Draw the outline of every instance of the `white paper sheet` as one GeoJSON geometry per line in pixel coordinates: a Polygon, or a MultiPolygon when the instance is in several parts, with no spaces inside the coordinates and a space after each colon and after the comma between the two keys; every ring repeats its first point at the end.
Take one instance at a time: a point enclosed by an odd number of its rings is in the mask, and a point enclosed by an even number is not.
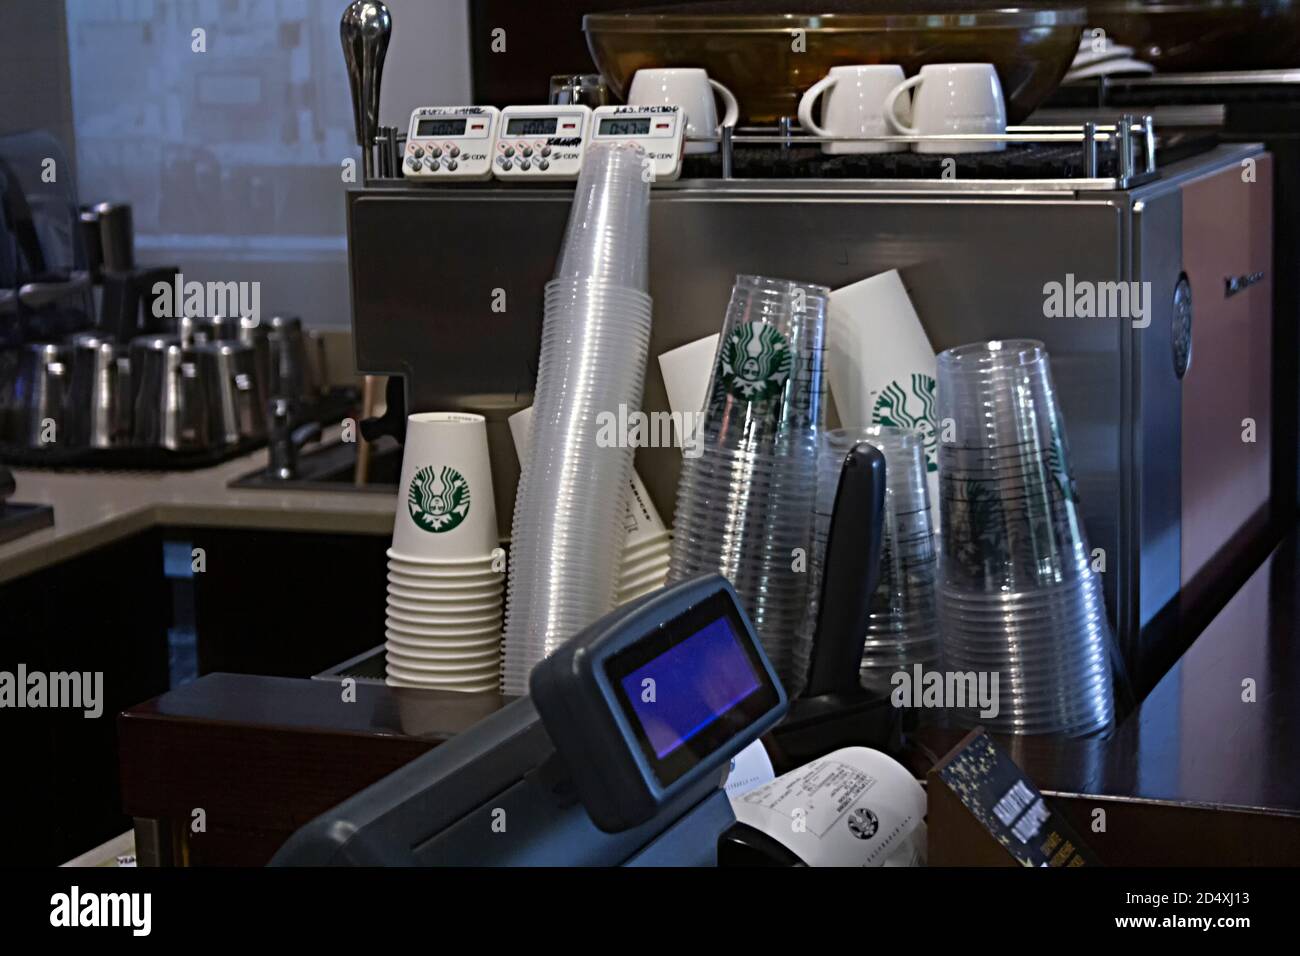
{"type": "Polygon", "coordinates": [[[811,866],[855,866],[914,865],[924,854],[913,835],[922,836],[926,801],[924,790],[903,766],[881,752],[853,746],[834,752],[756,788],[730,798],[737,819],[771,836],[811,866]]]}

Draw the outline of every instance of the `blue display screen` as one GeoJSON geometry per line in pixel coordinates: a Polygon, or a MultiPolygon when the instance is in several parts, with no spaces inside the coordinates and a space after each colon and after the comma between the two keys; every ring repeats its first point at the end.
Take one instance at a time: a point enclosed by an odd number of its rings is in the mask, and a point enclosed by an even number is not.
{"type": "Polygon", "coordinates": [[[762,686],[759,676],[727,619],[721,617],[623,677],[621,686],[656,755],[661,759],[672,753],[762,686]]]}

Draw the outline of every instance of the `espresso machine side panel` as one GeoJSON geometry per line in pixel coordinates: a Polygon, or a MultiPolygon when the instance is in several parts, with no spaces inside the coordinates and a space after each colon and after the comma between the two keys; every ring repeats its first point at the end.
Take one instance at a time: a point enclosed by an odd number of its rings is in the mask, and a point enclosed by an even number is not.
{"type": "Polygon", "coordinates": [[[1193,307],[1191,363],[1184,381],[1182,471],[1183,515],[1182,557],[1183,603],[1189,614],[1196,615],[1198,604],[1216,601],[1216,592],[1240,573],[1233,567],[1249,557],[1252,543],[1261,538],[1268,524],[1272,470],[1272,170],[1272,156],[1264,153],[1255,159],[1252,179],[1235,165],[1191,181],[1182,187],[1184,266],[1190,282],[1193,307]]]}

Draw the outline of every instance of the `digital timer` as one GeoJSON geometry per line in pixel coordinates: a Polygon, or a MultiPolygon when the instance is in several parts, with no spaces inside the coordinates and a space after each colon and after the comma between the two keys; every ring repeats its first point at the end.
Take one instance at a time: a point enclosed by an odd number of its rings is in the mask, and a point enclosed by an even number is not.
{"type": "Polygon", "coordinates": [[[485,180],[491,177],[492,152],[500,113],[495,107],[460,106],[456,107],[419,107],[412,111],[402,165],[403,175],[409,179],[434,182],[441,180],[485,180]]]}
{"type": "Polygon", "coordinates": [[[601,106],[594,111],[591,141],[635,144],[645,152],[648,161],[652,163],[653,182],[675,181],[680,175],[684,145],[685,119],[681,108],[676,106],[601,106]]]}
{"type": "Polygon", "coordinates": [[[508,106],[502,112],[494,152],[492,174],[502,180],[538,179],[565,180],[576,179],[580,170],[590,132],[591,109],[584,105],[544,105],[540,106],[508,106]]]}

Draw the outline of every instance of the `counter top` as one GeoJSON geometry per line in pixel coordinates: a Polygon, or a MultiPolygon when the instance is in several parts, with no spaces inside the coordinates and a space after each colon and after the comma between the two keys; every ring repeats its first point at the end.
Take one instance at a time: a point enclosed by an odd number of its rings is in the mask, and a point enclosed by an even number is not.
{"type": "MultiPolygon", "coordinates": [[[[159,525],[374,534],[391,534],[394,514],[394,497],[386,494],[345,490],[277,490],[227,488],[229,482],[266,465],[267,451],[263,449],[207,469],[175,472],[13,469],[17,484],[14,502],[51,504],[54,508],[54,525],[0,546],[0,584],[159,525]]],[[[323,444],[338,440],[340,427],[325,429],[323,444]]]]}
{"type": "MultiPolygon", "coordinates": [[[[1138,707],[1109,738],[1078,741],[1028,737],[996,739],[1105,861],[1118,865],[1274,865],[1300,862],[1300,532],[1297,528],[1279,545],[1138,707]],[[1106,823],[1098,831],[1097,810],[1104,809],[1106,823]]],[[[357,684],[358,702],[340,706],[338,685],[327,682],[212,674],[126,711],[119,718],[125,808],[136,817],[184,822],[199,793],[210,794],[238,766],[263,782],[261,788],[242,793],[227,811],[248,817],[248,828],[220,848],[213,846],[202,859],[209,862],[234,862],[237,852],[261,863],[301,824],[332,804],[319,793],[302,794],[297,782],[330,767],[333,783],[327,799],[336,801],[378,779],[384,772],[455,734],[501,703],[497,695],[450,695],[357,684]]],[[[928,730],[914,733],[900,755],[920,778],[964,735],[962,731],[928,730]]]]}

